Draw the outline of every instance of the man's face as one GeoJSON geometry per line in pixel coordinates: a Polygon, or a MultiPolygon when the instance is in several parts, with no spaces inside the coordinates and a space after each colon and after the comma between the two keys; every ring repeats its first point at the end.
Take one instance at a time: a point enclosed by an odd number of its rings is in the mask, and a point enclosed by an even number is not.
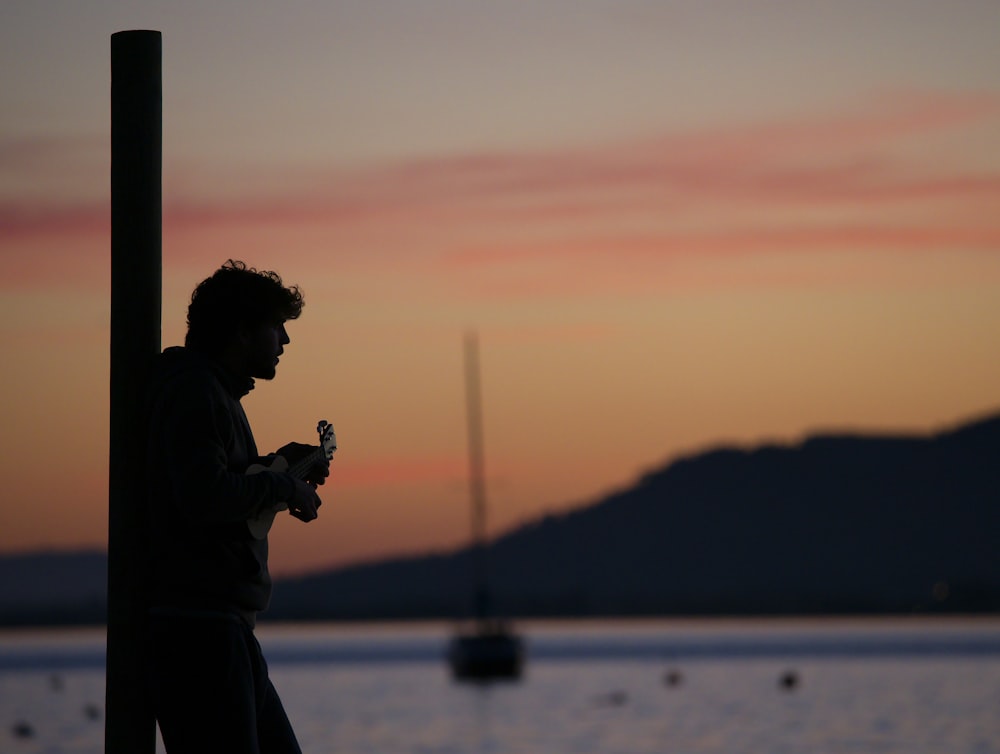
{"type": "Polygon", "coordinates": [[[245,352],[248,376],[268,380],[275,378],[277,364],[286,344],[290,343],[283,321],[273,324],[262,325],[249,331],[245,340],[245,352]]]}

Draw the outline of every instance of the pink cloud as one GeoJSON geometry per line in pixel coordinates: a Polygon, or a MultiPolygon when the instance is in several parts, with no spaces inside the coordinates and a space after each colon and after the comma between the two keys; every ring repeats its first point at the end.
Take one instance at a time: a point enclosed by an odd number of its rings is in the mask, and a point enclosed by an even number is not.
{"type": "Polygon", "coordinates": [[[775,120],[729,128],[703,129],[691,134],[669,135],[660,141],[667,148],[683,147],[686,152],[730,159],[741,156],[792,152],[823,153],[842,150],[855,151],[863,147],[880,146],[931,134],[950,131],[993,120],[1000,116],[1000,92],[934,92],[910,91],[873,96],[856,108],[822,114],[775,120]]]}
{"type": "Polygon", "coordinates": [[[993,228],[840,225],[836,226],[766,228],[749,227],[729,231],[610,236],[583,239],[573,238],[520,244],[515,248],[504,245],[474,247],[449,255],[447,260],[458,266],[487,266],[546,258],[584,260],[590,257],[610,256],[622,262],[635,261],[650,257],[663,257],[671,254],[718,255],[754,252],[802,252],[837,249],[897,251],[902,250],[945,250],[958,248],[987,251],[1000,251],[1000,225],[993,228]]]}
{"type": "Polygon", "coordinates": [[[15,240],[23,238],[54,237],[68,235],[108,235],[110,231],[110,207],[108,203],[95,202],[61,205],[53,205],[41,202],[31,203],[20,201],[0,201],[0,238],[7,240],[15,240]]]}
{"type": "MultiPolygon", "coordinates": [[[[1000,169],[962,167],[968,156],[926,158],[918,146],[937,135],[996,122],[1000,114],[1000,95],[923,93],[882,98],[854,110],[747,125],[741,124],[562,151],[470,154],[415,160],[354,170],[320,168],[301,178],[301,188],[274,196],[200,198],[166,195],[163,218],[165,233],[252,232],[257,229],[327,233],[332,246],[376,245],[382,248],[435,248],[434,256],[449,265],[517,263],[528,260],[609,253],[637,256],[671,253],[725,253],[843,248],[919,249],[956,247],[1000,251],[1000,169]],[[949,207],[978,206],[982,214],[970,225],[953,220],[949,207]],[[803,211],[833,214],[837,222],[801,221],[803,211]],[[725,229],[711,232],[690,230],[692,217],[702,225],[725,229]],[[904,216],[920,217],[919,223],[900,220],[904,216]]],[[[9,247],[38,239],[107,238],[109,231],[108,201],[5,200],[0,197],[0,239],[9,247]]],[[[22,170],[34,159],[49,165],[54,155],[95,151],[91,139],[0,144],[0,165],[22,170]]]]}

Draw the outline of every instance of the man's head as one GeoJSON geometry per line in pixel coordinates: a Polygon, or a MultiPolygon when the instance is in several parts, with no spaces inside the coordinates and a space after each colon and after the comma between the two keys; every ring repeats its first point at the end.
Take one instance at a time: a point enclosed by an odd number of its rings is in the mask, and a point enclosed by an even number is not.
{"type": "Polygon", "coordinates": [[[240,362],[234,365],[249,376],[269,379],[273,377],[277,358],[288,339],[283,326],[285,321],[298,318],[304,305],[302,293],[296,286],[286,287],[277,273],[257,270],[239,261],[230,260],[210,277],[199,284],[194,291],[188,308],[186,346],[209,356],[240,362]]]}

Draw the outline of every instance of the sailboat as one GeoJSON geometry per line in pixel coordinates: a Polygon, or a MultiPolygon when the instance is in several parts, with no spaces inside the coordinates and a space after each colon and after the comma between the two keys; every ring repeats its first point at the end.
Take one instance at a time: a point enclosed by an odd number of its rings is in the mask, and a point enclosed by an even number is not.
{"type": "Polygon", "coordinates": [[[472,512],[472,524],[474,583],[474,618],[471,626],[457,632],[449,644],[448,657],[453,676],[459,680],[485,681],[504,679],[516,679],[521,676],[524,660],[524,643],[507,621],[494,615],[488,578],[486,536],[486,506],[484,460],[478,349],[478,339],[475,333],[468,333],[465,339],[465,374],[468,426],[470,495],[472,512]]]}

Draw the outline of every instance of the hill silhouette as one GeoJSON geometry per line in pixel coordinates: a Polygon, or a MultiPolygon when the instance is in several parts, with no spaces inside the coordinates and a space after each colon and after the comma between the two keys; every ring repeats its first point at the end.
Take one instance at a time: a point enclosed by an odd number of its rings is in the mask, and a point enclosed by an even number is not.
{"type": "MultiPolygon", "coordinates": [[[[641,477],[635,485],[561,515],[544,517],[496,539],[486,548],[494,612],[509,616],[567,616],[1000,612],[1000,414],[931,435],[832,434],[812,436],[797,444],[720,448],[681,457],[641,477]]],[[[266,620],[322,620],[456,618],[472,612],[474,551],[467,547],[453,552],[396,558],[278,581],[266,620]]],[[[0,624],[102,622],[105,608],[106,560],[104,553],[44,553],[0,557],[0,624]]]]}
{"type": "MultiPolygon", "coordinates": [[[[678,459],[642,477],[635,486],[563,515],[549,516],[502,536],[487,548],[494,611],[508,616],[573,616],[949,612],[990,612],[1000,610],[1000,415],[931,435],[818,435],[794,445],[721,448],[678,459]]],[[[466,549],[451,553],[405,558],[351,567],[282,582],[276,590],[268,618],[300,619],[453,617],[470,611],[474,551],[466,549]]]]}
{"type": "Polygon", "coordinates": [[[51,550],[14,555],[0,556],[0,625],[11,625],[99,624],[105,621],[107,606],[107,557],[105,552],[98,550],[66,551],[51,550]]]}

